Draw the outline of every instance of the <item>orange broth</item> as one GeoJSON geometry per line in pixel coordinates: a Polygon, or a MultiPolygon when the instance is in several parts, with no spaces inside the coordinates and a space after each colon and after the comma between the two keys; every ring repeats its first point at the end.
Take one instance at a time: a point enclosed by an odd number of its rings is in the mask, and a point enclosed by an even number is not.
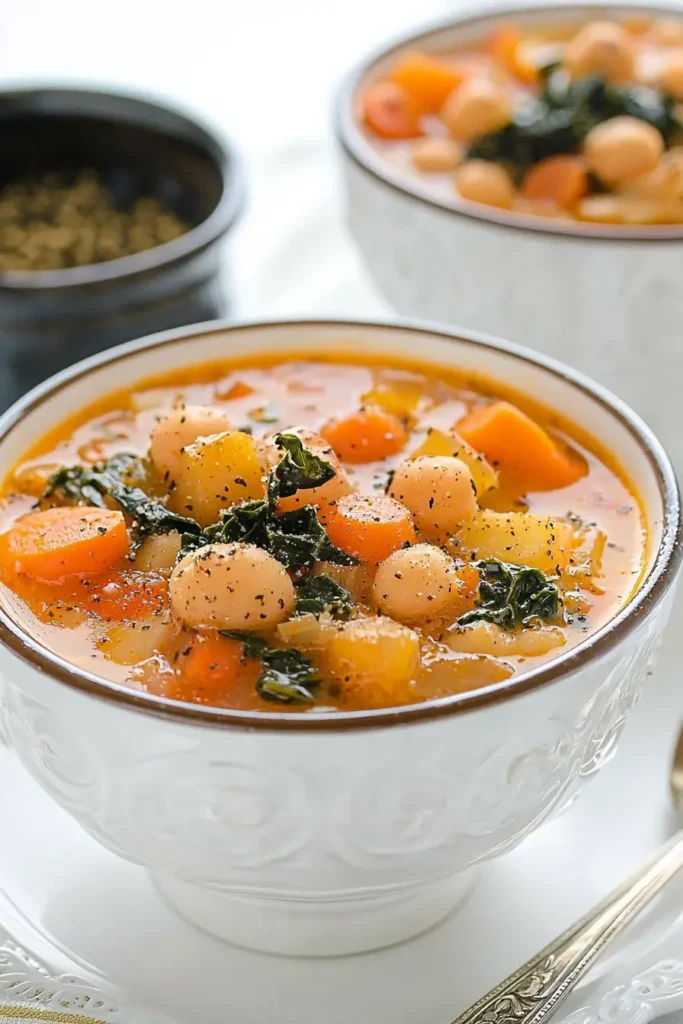
{"type": "MultiPolygon", "coordinates": [[[[499,486],[476,496],[481,509],[546,516],[571,528],[573,549],[557,583],[563,602],[562,617],[550,623],[535,622],[506,631],[497,626],[486,627],[509,645],[510,635],[550,636],[552,648],[537,654],[481,653],[449,647],[451,634],[470,634],[470,629],[458,629],[453,617],[478,607],[477,578],[466,575],[476,551],[459,548],[458,531],[437,543],[460,568],[458,603],[436,621],[412,622],[403,626],[419,638],[420,664],[403,686],[347,685],[349,678],[329,669],[325,645],[304,646],[306,655],[321,673],[311,706],[348,710],[415,702],[487,685],[567,651],[604,625],[630,599],[642,576],[647,540],[643,510],[624,472],[609,452],[577,425],[498,384],[473,375],[399,359],[358,358],[338,352],[315,358],[294,352],[284,360],[278,355],[192,367],[139,382],[133,389],[110,393],[58,425],[22,456],[1,487],[0,532],[4,534],[31,513],[51,473],[63,466],[93,463],[126,451],[146,458],[154,425],[177,404],[211,406],[225,411],[233,431],[247,426],[255,439],[301,425],[318,432],[331,422],[368,406],[387,410],[399,420],[407,438],[401,451],[380,461],[341,463],[350,483],[362,494],[383,495],[394,470],[436,430],[447,433],[472,411],[503,399],[512,402],[547,431],[558,450],[568,451],[582,475],[567,487],[527,492],[515,474],[498,465],[499,486]]],[[[168,581],[173,564],[152,570],[141,568],[127,555],[102,573],[70,575],[48,583],[0,563],[3,596],[14,617],[49,650],[105,678],[173,698],[248,710],[273,710],[275,705],[258,694],[259,659],[236,656],[236,640],[225,640],[213,629],[184,629],[169,609],[168,581]]],[[[378,567],[366,565],[364,589],[355,596],[353,618],[378,615],[367,582],[378,567]]],[[[145,460],[146,490],[163,503],[167,500],[163,478],[145,460]]],[[[265,639],[274,648],[286,646],[278,628],[267,631],[265,639]]],[[[278,703],[276,709],[302,711],[302,704],[278,703]]],[[[345,627],[333,622],[331,632],[345,627]]]]}

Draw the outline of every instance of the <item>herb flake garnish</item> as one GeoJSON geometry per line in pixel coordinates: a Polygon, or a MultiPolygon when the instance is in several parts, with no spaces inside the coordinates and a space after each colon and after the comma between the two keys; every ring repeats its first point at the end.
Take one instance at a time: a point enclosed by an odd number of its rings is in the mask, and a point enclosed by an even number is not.
{"type": "Polygon", "coordinates": [[[507,629],[533,625],[538,619],[549,622],[558,620],[561,613],[562,603],[557,584],[540,569],[507,563],[497,559],[486,559],[474,563],[480,574],[478,607],[463,614],[456,622],[459,627],[481,621],[493,623],[507,629]]]}

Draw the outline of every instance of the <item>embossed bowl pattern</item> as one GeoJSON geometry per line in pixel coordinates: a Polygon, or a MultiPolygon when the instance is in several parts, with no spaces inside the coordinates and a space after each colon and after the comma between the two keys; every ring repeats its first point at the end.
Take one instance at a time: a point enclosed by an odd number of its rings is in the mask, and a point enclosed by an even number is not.
{"type": "Polygon", "coordinates": [[[652,536],[647,579],[635,599],[601,632],[547,666],[476,693],[386,712],[258,715],[179,705],[107,683],[64,663],[30,638],[12,615],[7,595],[0,595],[0,702],[3,736],[41,786],[93,836],[120,856],[149,868],[172,903],[198,924],[234,942],[277,952],[331,954],[381,946],[415,934],[440,919],[463,897],[474,865],[509,850],[565,803],[612,756],[623,724],[647,678],[648,666],[669,613],[680,553],[678,496],[670,464],[651,432],[618,401],[567,370],[502,342],[405,326],[305,322],[204,329],[158,336],[80,365],[33,394],[0,421],[0,473],[6,470],[19,450],[87,396],[134,382],[163,362],[167,368],[252,350],[341,348],[409,355],[417,350],[426,361],[475,368],[540,395],[601,437],[628,466],[645,504],[652,536]]]}

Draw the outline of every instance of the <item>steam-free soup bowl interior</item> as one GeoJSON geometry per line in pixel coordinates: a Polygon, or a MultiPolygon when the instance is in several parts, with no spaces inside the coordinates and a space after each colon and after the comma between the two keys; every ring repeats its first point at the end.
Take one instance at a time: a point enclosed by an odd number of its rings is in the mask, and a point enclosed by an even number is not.
{"type": "Polygon", "coordinates": [[[335,125],[342,160],[351,230],[374,282],[394,310],[400,314],[487,331],[567,361],[615,391],[645,417],[665,443],[677,467],[683,467],[683,433],[679,428],[678,395],[683,387],[683,363],[680,359],[681,296],[678,270],[683,250],[683,225],[627,227],[525,216],[437,194],[429,180],[389,162],[359,124],[359,100],[364,86],[386,74],[400,53],[418,50],[429,52],[457,49],[488,37],[499,24],[513,22],[523,31],[623,17],[681,17],[680,9],[622,5],[560,5],[477,13],[388,46],[355,66],[337,95],[335,125]]]}
{"type": "Polygon", "coordinates": [[[509,850],[566,803],[613,754],[621,728],[641,689],[670,608],[679,561],[679,499],[672,469],[656,438],[621,402],[566,368],[511,345],[461,332],[452,334],[415,327],[336,322],[297,322],[197,328],[155,336],[80,364],[30,394],[0,419],[0,471],[4,476],[18,455],[54,424],[97,396],[165,369],[266,351],[310,350],[312,357],[327,348],[397,357],[415,354],[435,365],[477,370],[537,397],[586,428],[618,457],[640,494],[651,532],[646,574],[634,598],[612,621],[568,654],[488,688],[419,705],[370,712],[251,713],[180,704],[109,683],[48,653],[12,617],[6,594],[0,599],[0,726],[5,740],[40,785],[97,840],[124,858],[148,868],[172,904],[200,926],[238,944],[286,954],[342,954],[390,944],[420,932],[447,914],[465,894],[473,865],[509,850]]]}

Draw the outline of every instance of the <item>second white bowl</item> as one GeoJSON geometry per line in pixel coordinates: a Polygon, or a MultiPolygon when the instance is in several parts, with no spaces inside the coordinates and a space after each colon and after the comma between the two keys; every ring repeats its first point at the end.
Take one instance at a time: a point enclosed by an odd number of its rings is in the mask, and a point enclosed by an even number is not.
{"type": "Polygon", "coordinates": [[[459,48],[488,35],[497,23],[513,20],[522,29],[638,14],[682,17],[680,10],[593,4],[507,10],[467,17],[400,42],[358,65],[338,93],[335,123],[342,153],[351,229],[375,283],[397,313],[485,331],[510,339],[571,363],[613,389],[649,421],[667,446],[678,468],[683,470],[683,433],[680,429],[680,396],[683,392],[683,294],[680,277],[683,254],[683,226],[625,227],[533,218],[433,194],[424,181],[386,160],[359,127],[358,101],[362,85],[384,74],[402,51],[459,48]]]}

